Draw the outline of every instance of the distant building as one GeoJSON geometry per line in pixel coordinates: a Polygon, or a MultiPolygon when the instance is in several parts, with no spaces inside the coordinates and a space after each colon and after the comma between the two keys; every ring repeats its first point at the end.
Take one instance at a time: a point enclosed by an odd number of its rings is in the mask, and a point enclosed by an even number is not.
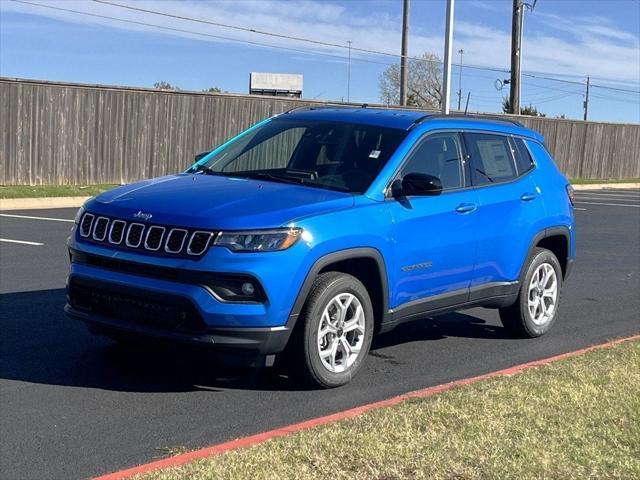
{"type": "Polygon", "coordinates": [[[299,74],[269,73],[250,72],[250,78],[249,93],[256,95],[276,96],[301,98],[302,94],[303,80],[303,75],[299,74]]]}

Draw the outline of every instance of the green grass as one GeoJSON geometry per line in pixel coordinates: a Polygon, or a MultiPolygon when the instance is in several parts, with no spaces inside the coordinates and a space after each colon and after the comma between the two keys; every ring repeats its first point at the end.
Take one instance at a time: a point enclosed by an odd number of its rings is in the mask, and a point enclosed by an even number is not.
{"type": "Polygon", "coordinates": [[[182,466],[135,477],[140,480],[207,479],[360,479],[383,480],[408,479],[537,479],[640,478],[640,342],[629,341],[612,348],[599,350],[509,377],[495,378],[452,390],[430,398],[408,401],[396,406],[370,412],[355,418],[272,440],[260,445],[189,463],[182,466]]]}
{"type": "Polygon", "coordinates": [[[97,185],[52,185],[30,186],[0,186],[0,199],[29,198],[58,197],[81,196],[92,196],[103,192],[117,186],[112,184],[101,184],[97,185]]]}
{"type": "Polygon", "coordinates": [[[571,183],[575,185],[602,184],[627,183],[640,183],[640,178],[628,178],[624,179],[571,179],[571,183]]]}

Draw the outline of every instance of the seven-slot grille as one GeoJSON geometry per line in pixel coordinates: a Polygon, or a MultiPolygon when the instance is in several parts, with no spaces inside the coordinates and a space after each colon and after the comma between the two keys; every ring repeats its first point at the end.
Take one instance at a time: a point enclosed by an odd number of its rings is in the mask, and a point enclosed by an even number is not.
{"type": "Polygon", "coordinates": [[[147,225],[136,222],[127,222],[123,220],[99,216],[86,212],[81,219],[78,230],[80,237],[102,243],[125,246],[134,249],[142,249],[153,252],[162,251],[172,255],[197,256],[204,254],[215,236],[216,232],[178,228],[172,228],[156,225],[147,225]]]}

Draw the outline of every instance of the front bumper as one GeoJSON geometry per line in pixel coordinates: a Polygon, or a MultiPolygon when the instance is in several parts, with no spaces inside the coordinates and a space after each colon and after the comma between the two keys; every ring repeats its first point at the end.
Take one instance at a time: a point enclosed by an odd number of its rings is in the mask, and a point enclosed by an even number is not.
{"type": "Polygon", "coordinates": [[[159,262],[140,262],[141,258],[124,259],[115,255],[107,256],[105,251],[82,252],[71,247],[70,252],[72,259],[71,268],[67,283],[67,304],[64,309],[70,317],[83,321],[96,333],[141,336],[201,345],[217,350],[266,355],[278,354],[285,348],[295,322],[295,316],[290,315],[291,308],[290,301],[282,301],[278,290],[264,303],[238,303],[221,301],[200,282],[200,274],[210,274],[202,270],[184,270],[188,264],[162,266],[159,262]],[[87,261],[87,256],[101,262],[87,261]]]}
{"type": "Polygon", "coordinates": [[[285,348],[291,332],[287,327],[253,328],[220,328],[210,329],[200,332],[173,331],[150,326],[140,325],[129,322],[85,312],[75,308],[68,303],[63,307],[69,317],[83,321],[93,331],[97,333],[111,334],[115,333],[130,334],[163,340],[202,345],[223,352],[268,355],[282,352],[285,348]]]}
{"type": "Polygon", "coordinates": [[[284,350],[291,331],[285,326],[249,328],[211,327],[205,323],[200,312],[188,297],[167,292],[161,293],[127,285],[118,285],[111,282],[84,277],[72,276],[68,280],[65,311],[69,316],[84,321],[94,332],[109,334],[117,333],[131,334],[203,345],[220,350],[231,350],[262,354],[274,354],[284,350]]]}

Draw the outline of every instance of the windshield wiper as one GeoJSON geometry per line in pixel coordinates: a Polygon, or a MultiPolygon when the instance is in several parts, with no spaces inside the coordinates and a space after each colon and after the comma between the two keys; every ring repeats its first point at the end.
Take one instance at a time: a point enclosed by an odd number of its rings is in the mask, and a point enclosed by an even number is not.
{"type": "Polygon", "coordinates": [[[202,172],[203,174],[212,175],[224,176],[224,173],[216,171],[205,165],[201,164],[197,164],[191,169],[197,172],[202,172]]]}
{"type": "Polygon", "coordinates": [[[300,178],[285,176],[276,175],[264,172],[235,172],[229,176],[239,176],[243,177],[252,178],[265,179],[280,182],[295,184],[299,185],[304,183],[304,179],[300,178]]]}

